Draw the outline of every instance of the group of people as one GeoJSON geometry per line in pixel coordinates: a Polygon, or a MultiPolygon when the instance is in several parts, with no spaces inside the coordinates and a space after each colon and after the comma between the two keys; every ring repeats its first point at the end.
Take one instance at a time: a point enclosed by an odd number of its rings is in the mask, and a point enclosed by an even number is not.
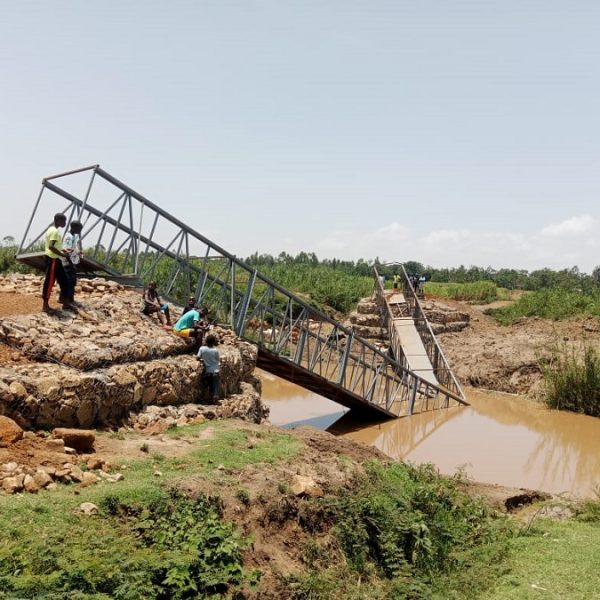
{"type": "Polygon", "coordinates": [[[204,381],[208,388],[211,400],[216,401],[219,397],[219,385],[220,357],[217,348],[218,340],[216,335],[208,332],[213,328],[209,318],[209,312],[207,308],[198,306],[194,297],[189,298],[178,320],[171,327],[171,317],[169,305],[162,302],[157,289],[156,281],[151,281],[144,291],[142,312],[148,316],[156,314],[164,327],[171,329],[176,336],[191,340],[197,350],[197,357],[204,366],[204,381]]]}
{"type": "MultiPolygon", "coordinates": [[[[54,285],[57,281],[60,289],[59,300],[63,309],[77,312],[79,305],[75,300],[75,291],[77,280],[77,268],[83,256],[81,240],[82,226],[80,221],[74,220],[70,222],[69,231],[63,239],[60,230],[67,226],[67,217],[62,212],[54,215],[53,224],[46,230],[44,251],[45,273],[42,294],[44,312],[51,314],[55,312],[50,306],[49,302],[54,285]]],[[[219,397],[219,385],[220,357],[217,349],[218,341],[216,334],[208,333],[212,326],[208,316],[209,312],[206,307],[200,308],[196,303],[194,297],[190,297],[180,317],[172,327],[173,333],[179,337],[192,339],[197,350],[197,357],[204,366],[204,379],[209,391],[211,400],[217,401],[219,397]]],[[[142,312],[147,315],[157,314],[160,321],[165,327],[171,328],[171,316],[168,304],[162,302],[158,293],[156,282],[151,281],[144,292],[142,312]]]]}
{"type": "Polygon", "coordinates": [[[59,300],[64,310],[77,311],[78,305],[75,301],[75,292],[77,277],[76,270],[83,254],[81,243],[82,223],[76,220],[71,221],[69,231],[63,240],[59,230],[67,225],[67,217],[62,212],[54,215],[53,225],[48,228],[45,235],[45,249],[44,253],[45,265],[45,275],[42,292],[43,304],[42,310],[47,313],[51,313],[55,311],[50,307],[49,302],[54,284],[58,282],[60,290],[59,300]]]}

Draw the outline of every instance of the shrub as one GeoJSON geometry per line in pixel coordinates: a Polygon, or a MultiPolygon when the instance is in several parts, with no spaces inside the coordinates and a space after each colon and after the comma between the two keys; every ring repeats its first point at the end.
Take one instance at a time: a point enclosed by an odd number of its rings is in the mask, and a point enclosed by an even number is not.
{"type": "Polygon", "coordinates": [[[586,343],[582,354],[573,349],[554,349],[549,359],[542,366],[546,387],[546,403],[552,408],[576,412],[594,416],[600,416],[600,358],[595,349],[586,343]]]}

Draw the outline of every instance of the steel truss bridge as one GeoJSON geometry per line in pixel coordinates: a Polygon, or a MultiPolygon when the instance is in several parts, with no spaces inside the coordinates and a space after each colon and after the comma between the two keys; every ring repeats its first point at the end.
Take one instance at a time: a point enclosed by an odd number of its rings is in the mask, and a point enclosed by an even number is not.
{"type": "Polygon", "coordinates": [[[30,265],[42,267],[44,233],[57,212],[65,213],[69,222],[76,219],[83,223],[82,243],[85,249],[82,270],[141,286],[152,280],[157,280],[165,297],[181,305],[192,295],[199,304],[208,306],[215,321],[234,330],[238,337],[257,345],[259,367],[352,409],[356,409],[382,417],[397,417],[458,404],[466,404],[462,391],[441,377],[438,385],[416,374],[403,361],[401,348],[392,344],[392,352],[384,352],[237,258],[96,165],[45,177],[16,258],[30,265]]]}

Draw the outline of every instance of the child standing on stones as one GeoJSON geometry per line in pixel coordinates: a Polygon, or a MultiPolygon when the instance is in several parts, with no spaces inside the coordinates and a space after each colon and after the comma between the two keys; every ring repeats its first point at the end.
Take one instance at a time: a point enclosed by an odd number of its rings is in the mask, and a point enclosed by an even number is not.
{"type": "Polygon", "coordinates": [[[220,357],[219,352],[215,347],[218,342],[217,337],[213,334],[209,334],[206,338],[206,344],[200,347],[197,357],[204,366],[204,372],[203,379],[207,386],[209,391],[210,400],[216,404],[219,399],[219,389],[220,357]]]}
{"type": "Polygon", "coordinates": [[[64,243],[65,249],[68,253],[67,257],[63,259],[63,266],[67,277],[68,287],[63,299],[72,306],[77,306],[74,300],[75,291],[77,279],[77,275],[76,271],[81,260],[83,253],[81,245],[81,239],[82,225],[80,221],[73,220],[70,224],[70,231],[65,237],[64,243]]]}

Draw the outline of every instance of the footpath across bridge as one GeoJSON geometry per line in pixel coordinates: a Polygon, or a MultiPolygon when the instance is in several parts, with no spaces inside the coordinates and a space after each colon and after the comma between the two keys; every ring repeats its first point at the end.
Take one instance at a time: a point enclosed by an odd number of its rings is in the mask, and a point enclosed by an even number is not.
{"type": "Polygon", "coordinates": [[[230,327],[239,337],[258,346],[258,366],[272,373],[300,385],[349,408],[383,417],[395,417],[466,403],[464,395],[455,380],[428,325],[414,294],[404,290],[404,302],[388,302],[376,276],[376,292],[390,336],[391,352],[384,352],[214,243],[96,165],[45,178],[19,249],[18,260],[39,268],[44,234],[55,212],[64,212],[69,221],[77,219],[83,223],[82,241],[86,251],[82,267],[85,272],[140,285],[154,279],[159,281],[166,297],[181,305],[192,295],[198,303],[210,306],[212,315],[219,324],[230,327]],[[412,342],[393,326],[396,310],[407,310],[428,357],[433,375],[416,360],[417,341],[412,342]]]}

